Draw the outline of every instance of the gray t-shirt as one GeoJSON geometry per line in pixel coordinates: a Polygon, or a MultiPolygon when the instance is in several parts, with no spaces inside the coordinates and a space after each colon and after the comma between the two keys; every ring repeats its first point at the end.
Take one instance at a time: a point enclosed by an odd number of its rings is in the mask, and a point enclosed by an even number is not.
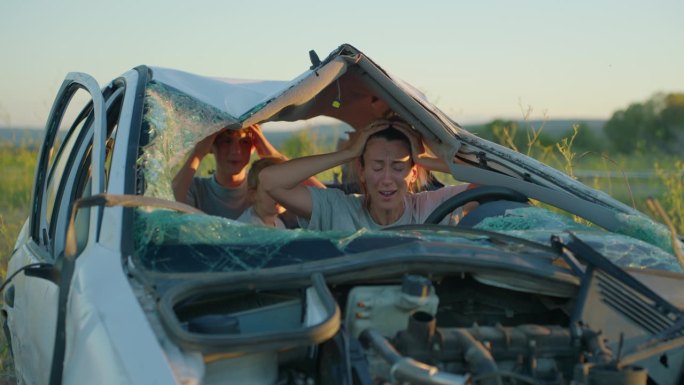
{"type": "Polygon", "coordinates": [[[249,205],[247,184],[246,180],[239,186],[235,188],[228,188],[221,185],[217,182],[214,175],[207,177],[194,177],[187,196],[191,205],[201,210],[210,215],[220,216],[232,219],[237,219],[249,205]]]}
{"type": "MultiPolygon", "coordinates": [[[[394,223],[387,225],[379,225],[372,218],[364,206],[364,195],[358,194],[346,194],[342,191],[334,188],[328,189],[321,189],[308,186],[312,199],[312,210],[311,217],[308,221],[300,218],[300,225],[304,228],[323,231],[332,230],[355,231],[361,228],[378,229],[390,226],[409,224],[422,224],[432,211],[441,203],[466,189],[468,184],[453,186],[448,186],[432,191],[427,191],[414,194],[410,193],[405,196],[405,209],[401,217],[394,223]]],[[[456,223],[463,216],[461,208],[455,215],[447,215],[441,223],[443,224],[456,223]]]]}
{"type": "MultiPolygon", "coordinates": [[[[237,221],[250,224],[256,224],[269,227],[262,220],[257,214],[253,206],[248,207],[237,219],[237,221]]],[[[275,220],[275,228],[281,229],[285,229],[286,227],[280,218],[276,217],[275,220]]]]}

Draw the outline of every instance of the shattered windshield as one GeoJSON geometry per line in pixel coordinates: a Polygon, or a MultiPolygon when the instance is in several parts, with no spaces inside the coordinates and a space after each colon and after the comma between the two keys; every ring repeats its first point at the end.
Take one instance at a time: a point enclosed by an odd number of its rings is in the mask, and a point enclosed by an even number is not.
{"type": "Polygon", "coordinates": [[[683,271],[677,260],[672,254],[672,245],[668,230],[663,226],[639,216],[619,214],[619,219],[622,225],[617,233],[612,233],[578,223],[567,217],[542,208],[530,207],[507,210],[505,215],[485,219],[474,227],[478,229],[498,232],[540,243],[547,243],[552,235],[558,235],[565,241],[570,240],[567,231],[572,231],[601,254],[620,266],[626,267],[649,268],[672,271],[683,271]]]}
{"type": "MultiPolygon", "coordinates": [[[[504,244],[488,235],[466,234],[431,228],[425,231],[414,229],[410,231],[371,231],[363,229],[353,233],[345,232],[320,232],[301,229],[293,230],[281,230],[253,225],[248,225],[216,216],[180,213],[166,210],[148,210],[137,209],[135,224],[135,246],[136,254],[146,269],[161,272],[234,272],[276,267],[329,259],[346,255],[382,249],[399,248],[413,242],[444,243],[457,245],[461,247],[476,246],[490,250],[501,250],[522,253],[531,257],[542,257],[551,261],[553,255],[522,243],[504,244]]],[[[575,224],[571,229],[582,239],[612,261],[621,266],[682,271],[674,257],[660,249],[644,242],[618,234],[612,234],[575,224]]],[[[497,231],[542,244],[548,244],[551,235],[556,234],[567,239],[566,224],[562,217],[541,208],[518,209],[517,214],[533,222],[544,222],[548,227],[541,230],[515,228],[514,221],[506,216],[491,219],[479,228],[496,227],[497,231]]]]}
{"type": "MultiPolygon", "coordinates": [[[[490,236],[472,236],[429,228],[418,231],[373,231],[362,230],[355,233],[321,232],[302,230],[279,230],[243,224],[223,218],[206,215],[183,214],[164,210],[149,210],[137,209],[135,217],[135,254],[146,269],[162,272],[225,272],[244,271],[274,267],[332,258],[370,250],[395,247],[414,242],[433,242],[502,249],[501,243],[495,246],[490,236]]],[[[225,127],[240,127],[239,118],[190,96],[164,83],[152,81],[146,87],[144,123],[149,138],[138,161],[145,183],[145,195],[173,201],[171,182],[179,165],[197,141],[225,127]]],[[[669,234],[666,228],[643,217],[619,215],[619,220],[623,225],[618,234],[584,226],[569,218],[542,208],[531,207],[508,210],[505,215],[486,219],[477,225],[476,229],[492,231],[549,246],[551,235],[568,236],[567,231],[573,231],[607,258],[622,266],[678,271],[682,270],[673,254],[669,234]]],[[[517,244],[516,251],[528,255],[539,254],[539,250],[517,244]]]]}
{"type": "Polygon", "coordinates": [[[148,269],[166,272],[227,272],[242,271],[293,264],[335,257],[358,251],[361,244],[356,240],[360,238],[377,242],[391,238],[391,242],[384,242],[385,246],[394,246],[400,243],[412,242],[414,238],[402,236],[374,236],[362,231],[353,234],[338,232],[320,232],[304,230],[280,230],[263,226],[249,225],[217,216],[186,214],[163,210],[146,211],[138,209],[136,217],[136,254],[140,256],[143,264],[148,269]]]}
{"type": "Polygon", "coordinates": [[[200,101],[170,86],[153,81],[147,84],[145,95],[145,107],[144,122],[148,129],[149,143],[143,150],[143,155],[137,160],[144,172],[145,184],[145,195],[170,200],[174,200],[171,186],[171,182],[179,164],[198,141],[207,136],[225,127],[238,124],[236,118],[227,113],[200,101]]]}

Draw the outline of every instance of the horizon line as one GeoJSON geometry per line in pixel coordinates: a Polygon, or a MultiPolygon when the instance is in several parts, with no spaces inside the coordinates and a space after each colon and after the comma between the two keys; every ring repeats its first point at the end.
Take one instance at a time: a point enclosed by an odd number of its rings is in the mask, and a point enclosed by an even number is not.
{"type": "MultiPolygon", "coordinates": [[[[494,117],[494,118],[482,120],[478,119],[466,121],[453,120],[461,126],[470,126],[487,124],[497,120],[520,122],[543,122],[566,121],[575,121],[579,123],[583,122],[598,121],[608,121],[610,118],[582,117],[568,117],[548,119],[540,118],[536,119],[532,119],[501,117],[494,117]]],[[[0,125],[0,129],[21,130],[43,130],[45,126],[27,125],[0,125]]],[[[271,125],[280,123],[293,126],[306,124],[306,120],[290,122],[267,122],[267,124],[271,125]]],[[[332,125],[332,123],[319,123],[320,126],[332,125]]],[[[288,130],[293,130],[297,128],[285,129],[288,130]]],[[[276,130],[280,130],[277,127],[276,130]]]]}

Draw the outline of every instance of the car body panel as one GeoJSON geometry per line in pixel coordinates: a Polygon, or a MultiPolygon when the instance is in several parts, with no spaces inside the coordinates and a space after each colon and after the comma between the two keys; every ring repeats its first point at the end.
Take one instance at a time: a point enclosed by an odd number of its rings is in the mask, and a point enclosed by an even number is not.
{"type": "Polygon", "coordinates": [[[82,257],[78,259],[76,270],[74,274],[69,304],[69,315],[66,326],[67,334],[64,379],[65,383],[154,384],[167,384],[175,382],[172,370],[141,307],[123,270],[119,250],[110,250],[98,245],[94,245],[85,249],[82,257]]]}
{"type": "MultiPolygon", "coordinates": [[[[55,283],[36,277],[24,276],[14,282],[15,298],[15,308],[7,312],[8,324],[13,333],[12,340],[19,357],[17,369],[18,377],[27,383],[46,383],[49,378],[54,346],[55,327],[58,313],[57,301],[59,290],[55,283]],[[14,311],[17,307],[31,310],[14,311]]],[[[18,248],[8,267],[8,273],[27,265],[54,261],[57,257],[47,244],[48,225],[46,216],[40,214],[44,208],[54,202],[48,202],[45,185],[48,174],[45,170],[62,116],[71,98],[77,89],[85,89],[94,95],[96,116],[102,119],[103,115],[102,107],[104,103],[97,84],[90,76],[72,73],[67,76],[59,92],[49,117],[46,138],[41,151],[41,159],[38,163],[33,195],[34,211],[28,222],[28,226],[34,239],[40,240],[44,245],[38,245],[23,231],[24,238],[18,241],[18,248]]],[[[103,183],[96,184],[99,192],[103,191],[103,183]]],[[[53,216],[59,216],[59,212],[53,211],[53,216]]],[[[95,177],[104,176],[98,171],[95,177]]],[[[102,163],[98,163],[99,168],[103,170],[102,163]]],[[[65,226],[55,226],[60,229],[65,226]]]]}
{"type": "Polygon", "coordinates": [[[680,281],[681,275],[664,271],[635,269],[628,269],[627,271],[636,278],[650,288],[661,295],[664,299],[683,310],[684,310],[684,286],[682,286],[680,281]]]}
{"type": "MultiPolygon", "coordinates": [[[[57,315],[57,306],[58,286],[54,283],[43,279],[20,275],[11,283],[15,292],[13,306],[4,305],[8,327],[11,332],[12,352],[15,364],[15,370],[18,380],[27,384],[48,383],[49,368],[52,361],[53,345],[57,315]]],[[[13,272],[26,265],[43,262],[45,258],[36,258],[36,255],[42,253],[37,246],[29,244],[21,244],[14,252],[8,266],[8,272],[13,272]]],[[[24,230],[22,234],[27,235],[24,230]]]]}

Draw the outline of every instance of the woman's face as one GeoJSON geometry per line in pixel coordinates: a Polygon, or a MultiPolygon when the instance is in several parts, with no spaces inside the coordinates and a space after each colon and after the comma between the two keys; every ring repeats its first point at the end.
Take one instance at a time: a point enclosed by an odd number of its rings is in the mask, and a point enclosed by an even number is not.
{"type": "Polygon", "coordinates": [[[366,193],[370,203],[371,211],[382,210],[403,210],[403,200],[409,190],[409,186],[416,180],[417,171],[411,159],[410,147],[405,143],[399,140],[388,141],[383,138],[372,138],[367,142],[365,151],[363,155],[364,163],[360,173],[360,181],[366,185],[366,193]]]}

